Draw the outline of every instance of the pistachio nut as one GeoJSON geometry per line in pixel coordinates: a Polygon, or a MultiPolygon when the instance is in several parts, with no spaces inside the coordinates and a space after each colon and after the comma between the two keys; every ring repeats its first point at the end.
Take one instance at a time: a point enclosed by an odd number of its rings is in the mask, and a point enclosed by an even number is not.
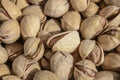
{"type": "Polygon", "coordinates": [[[20,36],[20,28],[19,24],[17,20],[9,20],[7,21],[6,21],[1,25],[0,30],[0,40],[5,43],[8,44],[14,43],[17,39],[18,41],[18,39],[20,36]]]}
{"type": "Polygon", "coordinates": [[[21,31],[22,37],[25,39],[29,37],[36,37],[38,32],[40,28],[40,18],[37,16],[33,14],[28,15],[24,16],[22,20],[21,21],[21,27],[20,25],[21,29],[20,27],[21,31]]]}
{"type": "Polygon", "coordinates": [[[110,29],[108,29],[103,33],[105,34],[103,34],[98,37],[98,41],[102,47],[104,51],[109,51],[113,49],[119,45],[120,43],[120,35],[119,37],[120,33],[120,28],[118,27],[114,27],[110,29]]]}
{"type": "Polygon", "coordinates": [[[85,17],[90,17],[95,15],[95,13],[96,15],[99,9],[99,6],[95,3],[94,2],[90,2],[90,3],[87,8],[83,13],[82,11],[82,15],[85,17]]]}
{"type": "Polygon", "coordinates": [[[29,6],[23,9],[23,15],[27,15],[32,14],[37,15],[40,19],[41,22],[44,22],[46,20],[46,16],[44,14],[41,6],[36,5],[32,5],[30,6],[29,6]]]}
{"type": "Polygon", "coordinates": [[[116,49],[117,52],[120,52],[120,44],[116,49]]]}
{"type": "Polygon", "coordinates": [[[40,67],[38,63],[37,62],[33,62],[32,60],[32,62],[25,57],[24,55],[21,55],[16,58],[15,59],[12,64],[12,68],[15,75],[16,75],[20,78],[29,80],[33,80],[32,79],[35,73],[39,70],[40,70],[40,67]],[[31,79],[31,77],[32,77],[32,78],[31,79]]]}
{"type": "Polygon", "coordinates": [[[97,3],[101,1],[103,0],[90,0],[96,3],[97,3]]]}
{"type": "Polygon", "coordinates": [[[7,13],[3,8],[0,8],[0,20],[1,22],[7,20],[11,19],[10,18],[10,17],[7,13]]]}
{"type": "Polygon", "coordinates": [[[7,51],[9,58],[10,61],[12,61],[18,56],[22,54],[24,50],[23,49],[23,45],[17,42],[10,44],[6,44],[5,47],[7,51]]]}
{"type": "Polygon", "coordinates": [[[2,79],[3,80],[23,80],[17,77],[18,76],[10,75],[5,75],[7,76],[3,76],[2,79]]]}
{"type": "Polygon", "coordinates": [[[76,31],[65,31],[67,32],[63,32],[52,36],[48,39],[47,43],[48,47],[52,48],[52,51],[57,51],[58,50],[64,53],[71,53],[75,51],[79,45],[80,43],[80,37],[78,32],[76,31]]]}
{"type": "Polygon", "coordinates": [[[62,28],[62,29],[66,31],[66,30],[70,31],[68,30],[79,30],[80,25],[81,21],[81,17],[79,13],[76,11],[69,11],[64,15],[63,16],[61,20],[62,28]]]}
{"type": "Polygon", "coordinates": [[[51,58],[50,63],[51,67],[51,71],[55,73],[59,78],[61,80],[68,80],[70,76],[72,68],[73,68],[73,58],[71,54],[66,54],[59,51],[57,51],[51,58]],[[63,66],[63,64],[64,64],[64,65],[63,66]]]}
{"type": "Polygon", "coordinates": [[[42,57],[44,53],[44,49],[43,42],[42,44],[40,38],[37,38],[31,37],[27,39],[24,44],[24,52],[25,56],[27,56],[30,60],[39,61],[42,57]]]}
{"type": "Polygon", "coordinates": [[[77,11],[82,12],[86,10],[90,2],[90,0],[70,0],[72,7],[77,11]]]}
{"type": "Polygon", "coordinates": [[[10,71],[7,65],[5,64],[0,64],[0,77],[7,75],[11,74],[10,73],[10,71]]]}
{"type": "Polygon", "coordinates": [[[120,59],[120,53],[118,53],[112,52],[114,53],[110,53],[106,56],[102,67],[103,67],[103,69],[107,70],[120,71],[119,68],[120,70],[120,63],[119,65],[120,59]]]}
{"type": "Polygon", "coordinates": [[[120,7],[120,0],[104,0],[106,4],[110,5],[114,5],[120,7]]]}
{"type": "Polygon", "coordinates": [[[101,45],[94,40],[89,40],[85,39],[87,40],[83,40],[81,43],[79,47],[79,53],[82,59],[88,58],[87,59],[92,61],[96,66],[100,66],[104,61],[104,53],[102,48],[101,45]]]}
{"type": "Polygon", "coordinates": [[[81,23],[80,31],[81,33],[83,38],[87,39],[91,39],[95,37],[101,33],[107,26],[107,20],[105,18],[98,15],[94,15],[94,16],[87,18],[81,23]]]}
{"type": "Polygon", "coordinates": [[[60,80],[57,76],[57,75],[51,72],[46,70],[44,70],[36,72],[34,77],[33,80],[60,80]]]}
{"type": "Polygon", "coordinates": [[[101,71],[97,73],[95,79],[93,80],[119,80],[120,79],[120,75],[118,73],[111,71],[101,71]]]}
{"type": "Polygon", "coordinates": [[[34,4],[38,4],[43,1],[45,0],[29,0],[30,3],[34,4]]]}
{"type": "Polygon", "coordinates": [[[74,76],[75,80],[93,80],[94,79],[97,72],[97,70],[94,64],[95,63],[93,63],[90,61],[85,59],[75,64],[74,71],[74,76]]]}
{"type": "Polygon", "coordinates": [[[12,19],[19,19],[17,18],[21,17],[22,13],[21,11],[12,1],[8,0],[1,0],[1,4],[6,11],[12,19]]]}
{"type": "Polygon", "coordinates": [[[2,46],[1,44],[0,46],[0,64],[1,64],[5,63],[8,59],[8,54],[7,50],[3,47],[2,46]]]}
{"type": "Polygon", "coordinates": [[[69,4],[67,0],[48,0],[46,4],[45,3],[44,13],[49,16],[52,17],[60,17],[66,13],[69,9],[69,4]]]}
{"type": "Polygon", "coordinates": [[[116,6],[112,5],[105,7],[99,12],[99,15],[106,18],[110,18],[117,14],[118,14],[120,8],[116,6]]]}

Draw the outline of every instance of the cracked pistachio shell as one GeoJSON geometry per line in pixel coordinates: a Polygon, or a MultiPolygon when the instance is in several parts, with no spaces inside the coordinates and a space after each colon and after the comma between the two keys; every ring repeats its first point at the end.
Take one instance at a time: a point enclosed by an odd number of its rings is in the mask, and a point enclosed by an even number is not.
{"type": "Polygon", "coordinates": [[[46,4],[45,3],[44,13],[49,16],[52,17],[56,17],[54,18],[60,17],[66,13],[69,9],[69,2],[66,0],[48,0],[46,4]]]}
{"type": "Polygon", "coordinates": [[[7,65],[3,64],[0,64],[0,77],[7,75],[11,74],[10,73],[10,71],[7,65]]]}
{"type": "Polygon", "coordinates": [[[11,19],[10,18],[6,11],[2,8],[0,8],[0,20],[1,22],[7,20],[11,19]]]}
{"type": "Polygon", "coordinates": [[[38,4],[43,1],[46,1],[44,0],[29,0],[30,3],[34,4],[38,4]]]}
{"type": "Polygon", "coordinates": [[[1,3],[3,7],[12,19],[17,19],[22,16],[22,12],[21,11],[12,1],[8,0],[1,0],[1,3]]]}
{"type": "Polygon", "coordinates": [[[120,79],[120,75],[118,73],[111,71],[101,71],[97,73],[95,79],[93,80],[119,80],[120,79]]]}
{"type": "Polygon", "coordinates": [[[21,27],[20,25],[21,29],[21,33],[23,38],[25,39],[29,37],[36,37],[38,32],[40,28],[40,18],[37,16],[33,14],[28,15],[24,16],[22,20],[21,21],[21,27]]]}
{"type": "Polygon", "coordinates": [[[90,2],[90,0],[70,0],[72,7],[77,11],[81,12],[86,10],[90,2]]]}
{"type": "Polygon", "coordinates": [[[33,80],[60,80],[57,76],[57,75],[51,72],[46,70],[44,70],[36,72],[34,77],[33,80]]]}
{"type": "Polygon", "coordinates": [[[81,33],[83,38],[87,39],[91,39],[95,37],[101,33],[107,26],[107,20],[105,18],[98,15],[94,15],[94,16],[87,18],[81,23],[80,31],[81,33]]]}
{"type": "Polygon", "coordinates": [[[8,53],[6,49],[0,45],[0,64],[1,64],[5,63],[8,59],[8,53]]]}
{"type": "Polygon", "coordinates": [[[67,80],[71,77],[70,76],[73,66],[73,58],[71,54],[66,54],[59,51],[57,51],[51,58],[50,63],[51,67],[51,71],[55,73],[59,78],[61,80],[67,80]],[[63,67],[63,65],[64,65],[64,66],[63,67]]]}
{"type": "Polygon", "coordinates": [[[24,44],[24,52],[25,56],[26,56],[32,60],[37,61],[39,61],[42,57],[44,53],[44,49],[43,42],[42,44],[40,38],[37,38],[31,37],[27,39],[24,44]]]}
{"type": "Polygon", "coordinates": [[[24,9],[23,10],[23,15],[28,15],[32,14],[37,15],[40,19],[41,22],[43,22],[47,19],[46,18],[45,14],[44,14],[41,6],[36,5],[32,5],[30,6],[29,6],[24,9]]]}
{"type": "Polygon", "coordinates": [[[50,50],[46,52],[45,52],[42,58],[41,57],[40,63],[43,69],[48,70],[50,70],[50,61],[51,57],[55,54],[50,50]]]}
{"type": "Polygon", "coordinates": [[[71,30],[79,30],[80,25],[81,21],[81,17],[79,13],[76,11],[70,11],[68,12],[64,15],[63,16],[61,20],[62,25],[62,29],[66,31],[66,30],[70,31],[71,30]]]}
{"type": "Polygon", "coordinates": [[[74,71],[74,76],[75,80],[93,80],[94,79],[97,72],[97,70],[94,64],[95,63],[93,63],[90,61],[85,59],[75,64],[74,71]]]}
{"type": "Polygon", "coordinates": [[[120,0],[104,0],[107,5],[114,5],[120,7],[120,0]]]}
{"type": "Polygon", "coordinates": [[[105,7],[99,12],[100,17],[101,16],[107,18],[109,18],[117,14],[118,13],[120,8],[116,6],[112,5],[109,6],[105,7]]]}
{"type": "Polygon", "coordinates": [[[14,43],[17,39],[18,41],[18,39],[20,36],[20,28],[19,24],[17,20],[9,20],[7,21],[6,21],[1,25],[0,30],[0,40],[5,43],[8,44],[14,43]]]}
{"type": "Polygon", "coordinates": [[[78,32],[76,31],[68,31],[60,33],[59,33],[52,36],[48,39],[47,43],[48,47],[52,48],[52,51],[57,51],[58,50],[64,53],[71,53],[75,51],[79,45],[80,43],[80,37],[78,32]]]}
{"type": "Polygon", "coordinates": [[[103,34],[98,37],[98,41],[102,47],[104,51],[109,51],[113,49],[119,45],[120,43],[120,28],[118,27],[114,27],[110,29],[109,29],[103,34]]]}
{"type": "Polygon", "coordinates": [[[18,56],[14,61],[13,60],[12,67],[14,74],[18,76],[19,78],[31,80],[32,78],[30,77],[33,77],[35,73],[36,72],[41,69],[40,68],[40,67],[38,63],[32,61],[32,62],[27,59],[24,55],[22,55],[18,56]]]}
{"type": "Polygon", "coordinates": [[[92,61],[96,66],[100,66],[104,61],[104,53],[102,47],[98,44],[100,43],[98,43],[94,40],[83,40],[80,45],[79,48],[79,53],[82,59],[85,59],[86,58],[92,61]]]}
{"type": "Polygon", "coordinates": [[[82,14],[83,16],[88,17],[94,16],[98,11],[99,10],[99,6],[95,3],[94,2],[90,2],[89,6],[87,8],[82,14]]]}
{"type": "Polygon", "coordinates": [[[119,65],[120,61],[120,53],[109,53],[105,58],[102,68],[103,66],[103,69],[108,70],[120,71],[120,63],[119,65]]]}
{"type": "Polygon", "coordinates": [[[8,53],[9,59],[9,60],[13,61],[15,58],[23,53],[23,45],[19,43],[16,42],[11,44],[6,44],[5,47],[8,53]]]}
{"type": "Polygon", "coordinates": [[[17,77],[18,76],[10,75],[6,75],[8,76],[4,76],[3,75],[2,80],[23,80],[17,77]]]}
{"type": "Polygon", "coordinates": [[[27,0],[10,0],[21,10],[22,10],[28,6],[30,5],[28,3],[27,0]]]}
{"type": "Polygon", "coordinates": [[[120,12],[119,14],[110,21],[109,20],[108,26],[120,26],[120,12]]]}

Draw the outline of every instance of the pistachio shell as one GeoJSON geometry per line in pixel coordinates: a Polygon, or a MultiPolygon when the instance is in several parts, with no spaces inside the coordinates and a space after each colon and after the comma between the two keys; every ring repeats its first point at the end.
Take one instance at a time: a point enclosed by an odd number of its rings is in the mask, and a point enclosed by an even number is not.
{"type": "Polygon", "coordinates": [[[51,58],[50,63],[51,67],[51,71],[55,73],[59,78],[61,80],[68,80],[70,76],[70,73],[72,69],[73,65],[73,58],[71,54],[65,54],[59,51],[55,53],[51,58]],[[64,65],[64,66],[63,67],[63,65],[64,65]]]}
{"type": "Polygon", "coordinates": [[[6,21],[1,25],[0,30],[0,40],[5,43],[8,44],[14,43],[17,39],[18,41],[18,39],[20,36],[20,28],[19,24],[17,20],[9,20],[7,21],[6,21]]]}
{"type": "Polygon", "coordinates": [[[44,0],[29,0],[30,3],[34,4],[38,4],[43,1],[46,1],[44,0]]]}
{"type": "Polygon", "coordinates": [[[9,0],[1,0],[1,3],[4,8],[12,19],[16,19],[20,17],[22,14],[19,8],[13,3],[9,0]]]}
{"type": "Polygon", "coordinates": [[[10,74],[10,71],[7,65],[3,64],[0,64],[0,77],[10,74]]]}
{"type": "Polygon", "coordinates": [[[11,19],[10,18],[6,11],[2,8],[0,8],[0,21],[3,21],[11,19]]]}
{"type": "Polygon", "coordinates": [[[44,13],[49,16],[52,17],[60,17],[66,13],[69,9],[69,4],[67,0],[48,0],[46,4],[45,3],[44,13]]]}
{"type": "Polygon", "coordinates": [[[22,80],[16,76],[12,75],[6,75],[8,76],[4,76],[3,75],[2,80],[22,80]]]}

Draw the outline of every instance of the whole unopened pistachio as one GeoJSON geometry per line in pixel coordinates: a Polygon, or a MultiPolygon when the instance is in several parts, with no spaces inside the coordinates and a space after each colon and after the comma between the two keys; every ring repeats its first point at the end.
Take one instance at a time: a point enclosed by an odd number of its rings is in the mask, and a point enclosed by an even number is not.
{"type": "Polygon", "coordinates": [[[37,16],[33,14],[28,15],[24,16],[22,20],[21,21],[21,27],[20,25],[21,29],[21,33],[23,38],[25,39],[29,37],[36,37],[38,32],[40,28],[40,18],[37,16]]]}
{"type": "Polygon", "coordinates": [[[27,56],[30,60],[39,61],[42,57],[44,53],[44,48],[43,44],[40,39],[41,38],[37,38],[31,37],[27,39],[24,44],[24,52],[25,56],[27,56]]]}
{"type": "Polygon", "coordinates": [[[97,73],[95,79],[93,80],[119,80],[120,79],[120,75],[118,73],[111,71],[101,71],[97,73]]]}
{"type": "Polygon", "coordinates": [[[28,0],[11,0],[16,6],[17,4],[17,7],[21,10],[23,10],[25,7],[29,6],[29,5],[27,1],[28,0]]]}
{"type": "Polygon", "coordinates": [[[34,77],[33,80],[60,80],[57,76],[57,75],[51,72],[46,70],[44,70],[36,72],[34,77]]]}
{"type": "Polygon", "coordinates": [[[62,29],[65,30],[69,30],[67,31],[72,30],[79,30],[80,25],[81,21],[81,17],[79,13],[76,11],[71,11],[67,12],[62,18],[61,21],[62,25],[62,29]]]}
{"type": "Polygon", "coordinates": [[[12,19],[16,19],[20,17],[22,15],[21,11],[12,1],[8,0],[1,0],[1,3],[3,7],[7,12],[12,19]]]}
{"type": "Polygon", "coordinates": [[[18,76],[10,75],[5,75],[7,76],[3,76],[2,79],[3,80],[23,80],[17,77],[18,76]]]}
{"type": "Polygon", "coordinates": [[[86,10],[90,2],[90,0],[70,0],[72,7],[77,11],[81,12],[86,10]]]}
{"type": "Polygon", "coordinates": [[[41,22],[44,22],[46,20],[46,16],[44,14],[41,6],[36,5],[33,5],[29,6],[24,9],[23,10],[23,15],[27,15],[32,14],[37,15],[40,19],[41,22]]]}
{"type": "Polygon", "coordinates": [[[101,33],[107,26],[107,20],[105,18],[98,15],[94,15],[94,16],[87,18],[81,23],[80,31],[81,33],[83,38],[87,39],[91,39],[95,37],[101,33]]]}
{"type": "Polygon", "coordinates": [[[44,13],[49,16],[52,17],[60,17],[64,14],[69,10],[69,4],[67,0],[48,0],[46,4],[45,3],[44,13]]]}
{"type": "Polygon", "coordinates": [[[35,73],[39,70],[40,70],[40,67],[38,63],[32,61],[32,62],[27,59],[24,55],[21,55],[19,56],[13,61],[12,66],[13,71],[15,75],[16,75],[20,78],[29,80],[33,80],[32,79],[35,73]],[[32,77],[32,78],[31,79],[31,77],[32,77]]]}
{"type": "Polygon", "coordinates": [[[96,3],[92,2],[90,2],[89,6],[87,8],[82,14],[84,17],[90,17],[94,15],[98,12],[99,8],[99,7],[96,3]]]}
{"type": "Polygon", "coordinates": [[[18,41],[18,39],[20,36],[20,28],[19,24],[17,20],[9,20],[7,21],[6,21],[1,25],[0,30],[0,40],[5,43],[8,44],[14,43],[17,39],[18,41]]]}
{"type": "Polygon", "coordinates": [[[43,1],[45,0],[29,0],[30,3],[34,4],[38,4],[43,1]]]}
{"type": "Polygon", "coordinates": [[[50,70],[50,61],[51,57],[55,54],[50,50],[49,50],[47,51],[46,51],[41,59],[40,63],[42,68],[46,70],[50,70]]]}
{"type": "Polygon", "coordinates": [[[104,32],[104,34],[103,34],[98,37],[98,41],[102,47],[104,51],[109,51],[113,49],[119,45],[120,43],[120,27],[114,27],[110,29],[109,29],[104,32]]]}
{"type": "Polygon", "coordinates": [[[73,58],[71,54],[66,54],[59,51],[57,51],[51,58],[50,63],[51,67],[51,71],[55,73],[59,78],[61,80],[68,80],[70,76],[71,73],[70,73],[72,69],[73,65],[73,58]]]}
{"type": "Polygon", "coordinates": [[[110,5],[114,5],[120,7],[120,0],[104,0],[106,4],[110,5]]]}
{"type": "Polygon", "coordinates": [[[13,61],[15,58],[23,53],[23,45],[17,42],[14,43],[5,45],[5,47],[8,53],[9,59],[9,60],[13,61]]]}
{"type": "Polygon", "coordinates": [[[83,40],[80,44],[79,49],[79,53],[82,59],[85,59],[86,58],[92,61],[96,66],[100,66],[104,61],[104,53],[102,48],[100,44],[99,46],[99,42],[98,44],[95,40],[83,40]]]}
{"type": "Polygon", "coordinates": [[[80,37],[78,32],[76,31],[65,31],[67,32],[63,32],[52,36],[48,39],[47,43],[48,47],[52,48],[52,51],[57,51],[58,50],[64,53],[71,53],[75,51],[80,43],[80,37]]]}
{"type": "Polygon", "coordinates": [[[0,64],[0,77],[7,75],[11,74],[10,73],[10,71],[7,65],[3,64],[0,64]]]}
{"type": "Polygon", "coordinates": [[[97,72],[97,70],[94,64],[95,63],[93,63],[90,61],[85,59],[75,64],[74,71],[74,76],[75,80],[93,80],[94,79],[97,72]]]}
{"type": "Polygon", "coordinates": [[[120,53],[118,53],[112,52],[114,53],[110,53],[106,56],[102,67],[104,68],[102,69],[109,70],[120,71],[120,63],[119,65],[120,61],[120,53]]]}
{"type": "Polygon", "coordinates": [[[5,63],[8,59],[8,53],[6,49],[0,45],[0,64],[1,64],[5,63]]]}
{"type": "Polygon", "coordinates": [[[107,18],[109,18],[117,14],[118,13],[120,8],[113,5],[109,6],[108,6],[102,9],[99,13],[100,16],[107,18]]]}

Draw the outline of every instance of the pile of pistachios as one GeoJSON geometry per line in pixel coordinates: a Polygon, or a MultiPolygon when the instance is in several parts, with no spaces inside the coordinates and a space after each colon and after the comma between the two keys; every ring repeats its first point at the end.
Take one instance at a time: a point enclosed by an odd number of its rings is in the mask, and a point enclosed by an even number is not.
{"type": "Polygon", "coordinates": [[[0,80],[120,80],[120,0],[0,0],[0,80]]]}

